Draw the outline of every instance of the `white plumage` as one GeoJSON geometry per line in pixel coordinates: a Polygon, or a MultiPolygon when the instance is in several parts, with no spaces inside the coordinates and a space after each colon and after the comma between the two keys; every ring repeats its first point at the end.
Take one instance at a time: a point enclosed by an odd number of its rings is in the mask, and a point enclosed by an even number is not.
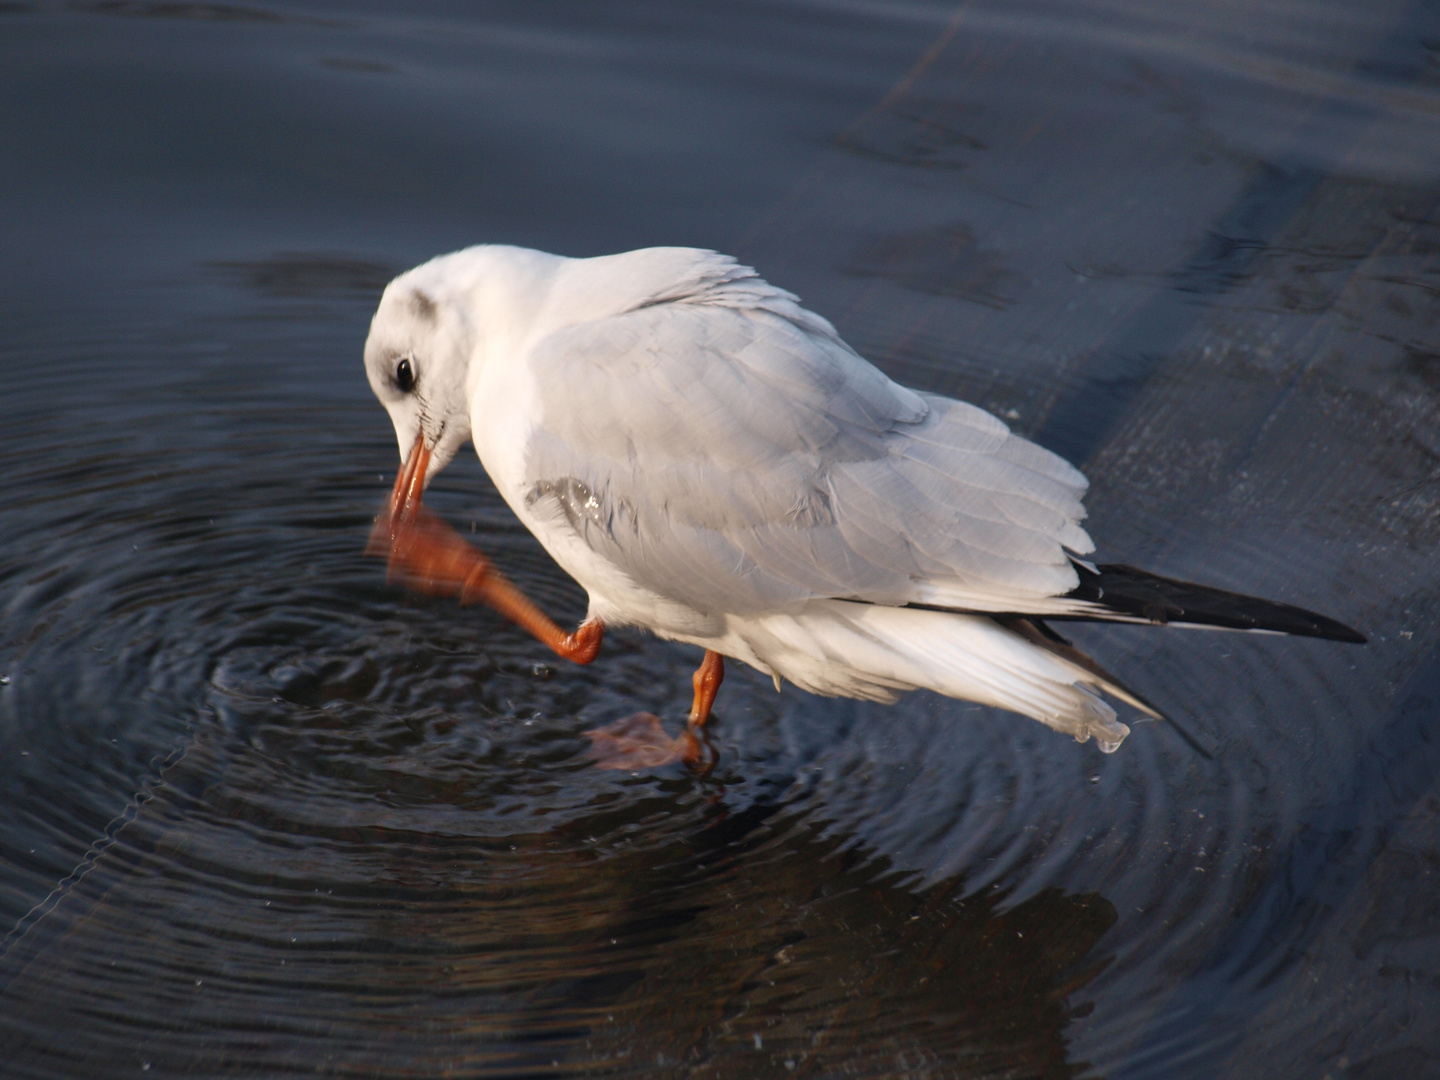
{"type": "Polygon", "coordinates": [[[1081,500],[1088,483],[1076,469],[975,406],[899,386],[853,351],[826,321],[727,256],[695,249],[659,248],[594,259],[568,259],[513,247],[481,246],[437,258],[392,281],[375,315],[364,356],[371,385],[393,419],[403,459],[419,436],[431,450],[427,481],[470,439],[503,498],[561,566],[587,590],[593,619],[647,627],[662,637],[703,646],[812,692],[887,701],[915,687],[1009,709],[1112,751],[1129,732],[1097,691],[1136,701],[1101,673],[1023,637],[983,614],[1080,615],[1100,610],[1093,602],[1065,596],[1080,583],[1072,557],[1092,551],[1081,500]]]}

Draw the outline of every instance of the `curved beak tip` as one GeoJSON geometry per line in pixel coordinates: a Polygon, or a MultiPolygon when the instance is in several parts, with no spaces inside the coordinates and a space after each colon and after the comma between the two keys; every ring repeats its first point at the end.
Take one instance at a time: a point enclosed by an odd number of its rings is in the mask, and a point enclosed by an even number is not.
{"type": "Polygon", "coordinates": [[[397,476],[391,499],[390,511],[392,516],[400,515],[408,506],[419,505],[425,487],[431,453],[425,442],[423,429],[418,435],[397,476]]]}

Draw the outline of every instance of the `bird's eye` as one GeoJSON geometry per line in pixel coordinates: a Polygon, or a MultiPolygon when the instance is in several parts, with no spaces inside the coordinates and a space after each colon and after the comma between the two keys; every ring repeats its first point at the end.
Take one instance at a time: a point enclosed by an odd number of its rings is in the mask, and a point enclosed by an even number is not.
{"type": "Polygon", "coordinates": [[[396,368],[395,377],[396,385],[402,393],[408,393],[414,388],[416,380],[411,361],[408,357],[400,360],[396,368]]]}

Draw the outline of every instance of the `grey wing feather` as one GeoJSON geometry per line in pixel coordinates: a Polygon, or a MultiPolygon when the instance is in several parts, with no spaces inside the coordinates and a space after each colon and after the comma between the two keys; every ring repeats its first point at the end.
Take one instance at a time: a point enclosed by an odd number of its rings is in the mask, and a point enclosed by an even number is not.
{"type": "Polygon", "coordinates": [[[901,388],[847,347],[827,323],[754,276],[716,273],[690,292],[649,300],[623,313],[567,328],[540,342],[528,358],[540,384],[542,416],[525,456],[530,500],[550,500],[587,544],[649,589],[701,612],[743,615],[785,609],[819,597],[859,599],[882,604],[928,603],[977,610],[1021,610],[1076,587],[1077,579],[1064,549],[1085,554],[1093,546],[1080,526],[1085,478],[1065,461],[1011,434],[1001,421],[970,405],[901,388]]]}

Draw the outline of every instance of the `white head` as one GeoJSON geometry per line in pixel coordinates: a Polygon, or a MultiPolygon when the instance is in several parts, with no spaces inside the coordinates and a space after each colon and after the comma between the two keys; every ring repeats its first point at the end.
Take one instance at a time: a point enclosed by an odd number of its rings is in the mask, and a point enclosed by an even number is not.
{"type": "Polygon", "coordinates": [[[425,272],[434,264],[427,264],[398,277],[387,286],[372,322],[364,353],[366,373],[373,392],[392,418],[403,463],[422,439],[428,461],[423,483],[437,474],[472,436],[466,380],[476,345],[476,333],[466,305],[439,291],[437,275],[425,272]]]}

